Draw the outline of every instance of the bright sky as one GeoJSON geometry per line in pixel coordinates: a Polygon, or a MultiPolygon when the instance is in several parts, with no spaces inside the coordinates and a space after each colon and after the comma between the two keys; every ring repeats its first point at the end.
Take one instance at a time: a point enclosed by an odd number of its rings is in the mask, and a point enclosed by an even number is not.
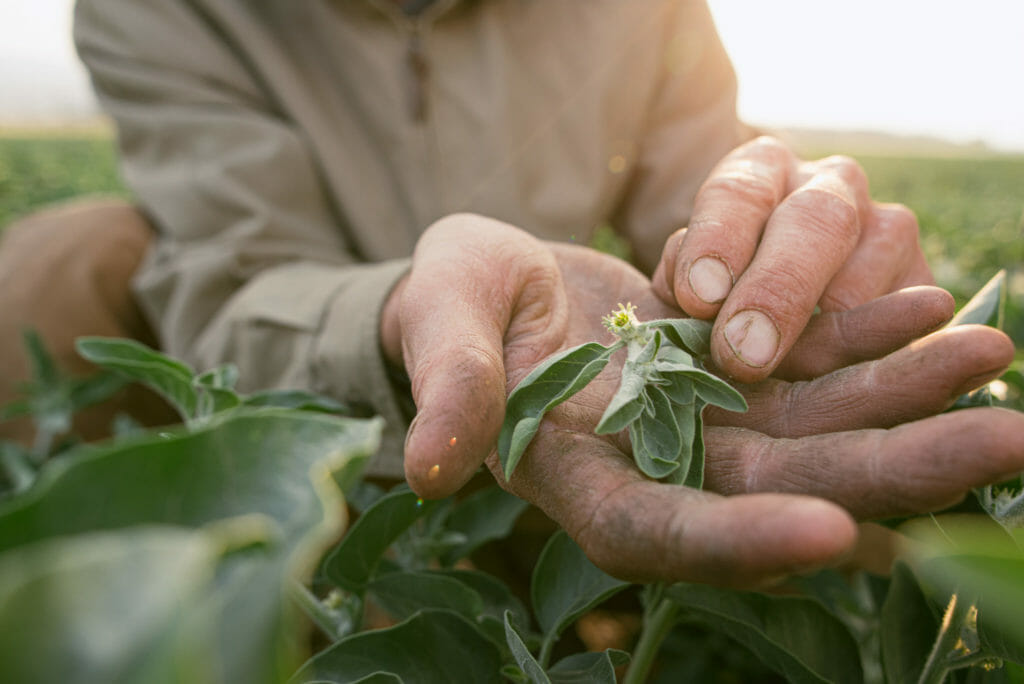
{"type": "Polygon", "coordinates": [[[710,0],[716,23],[739,75],[741,115],[753,123],[769,126],[795,125],[828,128],[862,128],[945,137],[960,141],[982,139],[994,146],[1024,151],[1024,3],[1019,0],[975,0],[971,2],[935,0],[860,0],[840,3],[817,0],[710,0]]]}
{"type": "MultiPolygon", "coordinates": [[[[718,27],[739,74],[741,114],[752,123],[771,127],[802,126],[821,128],[866,129],[939,136],[959,141],[981,139],[996,147],[1024,151],[1024,3],[1019,0],[974,0],[970,3],[936,0],[859,0],[854,3],[824,2],[820,0],[710,0],[718,27]]],[[[0,119],[50,119],[90,110],[92,103],[87,81],[74,55],[69,36],[71,0],[0,0],[0,119]]]]}

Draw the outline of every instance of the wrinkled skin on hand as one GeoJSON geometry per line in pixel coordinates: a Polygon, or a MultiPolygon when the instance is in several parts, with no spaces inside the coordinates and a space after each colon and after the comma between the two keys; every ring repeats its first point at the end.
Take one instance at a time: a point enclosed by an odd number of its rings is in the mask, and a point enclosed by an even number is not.
{"type": "Polygon", "coordinates": [[[543,243],[510,226],[476,216],[459,215],[437,222],[421,238],[411,271],[384,308],[381,343],[393,361],[406,363],[418,412],[406,443],[406,476],[413,489],[427,498],[452,494],[485,462],[501,485],[534,504],[563,526],[597,565],[613,575],[632,580],[697,581],[734,586],[754,586],[777,577],[837,563],[852,550],[858,531],[854,520],[939,509],[961,499],[970,489],[1024,471],[1024,415],[991,407],[938,415],[957,395],[997,377],[1013,357],[1013,344],[1000,331],[978,326],[936,331],[954,311],[950,296],[937,288],[911,288],[852,309],[817,315],[780,365],[782,376],[741,387],[752,409],[746,414],[707,412],[705,492],[649,481],[633,466],[626,434],[599,436],[592,431],[617,384],[618,368],[609,366],[590,386],[551,412],[509,482],[504,482],[494,448],[508,391],[549,353],[590,340],[610,341],[600,319],[619,302],[632,301],[642,320],[680,314],[660,299],[645,276],[620,260],[581,247],[543,243]]]}
{"type": "Polygon", "coordinates": [[[726,375],[748,383],[768,378],[802,333],[817,305],[823,312],[847,311],[896,290],[916,285],[933,285],[934,281],[918,241],[918,224],[912,212],[901,205],[872,202],[865,173],[854,160],[839,155],[816,161],[802,161],[779,140],[763,136],[737,148],[721,160],[698,191],[689,226],[669,237],[652,281],[660,297],[695,317],[715,320],[711,346],[713,360],[726,375]]]}

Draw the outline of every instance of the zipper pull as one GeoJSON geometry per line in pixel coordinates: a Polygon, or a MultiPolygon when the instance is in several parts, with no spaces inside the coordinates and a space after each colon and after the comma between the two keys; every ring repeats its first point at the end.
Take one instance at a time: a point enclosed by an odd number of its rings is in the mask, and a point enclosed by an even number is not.
{"type": "Polygon", "coordinates": [[[427,117],[427,90],[429,75],[429,65],[427,61],[420,34],[418,30],[413,30],[410,35],[406,56],[406,61],[410,76],[410,112],[415,122],[424,122],[427,117]]]}

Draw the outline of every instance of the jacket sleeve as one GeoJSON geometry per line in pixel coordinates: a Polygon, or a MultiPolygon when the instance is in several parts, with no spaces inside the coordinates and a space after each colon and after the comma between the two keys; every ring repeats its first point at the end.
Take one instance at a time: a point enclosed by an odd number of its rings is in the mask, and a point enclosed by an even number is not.
{"type": "Polygon", "coordinates": [[[379,312],[387,294],[408,267],[407,259],[363,264],[348,243],[322,183],[307,140],[275,107],[273,95],[264,91],[256,75],[194,3],[175,0],[80,0],[76,8],[74,38],[102,105],[116,123],[125,180],[161,234],[136,280],[137,296],[168,352],[204,369],[228,360],[239,366],[241,391],[263,388],[303,388],[320,392],[385,418],[387,426],[383,449],[372,467],[376,474],[401,475],[406,415],[389,379],[379,346],[379,312]]]}
{"type": "Polygon", "coordinates": [[[708,8],[703,0],[676,0],[660,40],[664,57],[660,85],[648,106],[647,121],[633,177],[612,223],[630,242],[637,265],[650,275],[657,264],[666,239],[673,231],[686,225],[693,209],[694,198],[702,182],[718,160],[741,143],[754,137],[755,131],[738,120],[736,109],[737,83],[735,73],[718,35],[708,8]]]}

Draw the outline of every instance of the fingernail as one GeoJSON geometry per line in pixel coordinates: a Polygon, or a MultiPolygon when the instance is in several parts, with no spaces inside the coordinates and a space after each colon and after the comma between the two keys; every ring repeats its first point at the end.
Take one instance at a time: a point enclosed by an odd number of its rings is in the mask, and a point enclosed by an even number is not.
{"type": "Polygon", "coordinates": [[[701,257],[692,264],[689,270],[688,278],[691,289],[698,298],[707,303],[716,303],[725,299],[733,285],[732,274],[727,264],[721,259],[714,257],[701,257]]]}
{"type": "Polygon", "coordinates": [[[725,339],[736,356],[746,365],[758,368],[767,365],[776,355],[780,339],[780,335],[776,326],[768,316],[758,310],[745,310],[734,315],[727,323],[724,330],[725,339]]]}

